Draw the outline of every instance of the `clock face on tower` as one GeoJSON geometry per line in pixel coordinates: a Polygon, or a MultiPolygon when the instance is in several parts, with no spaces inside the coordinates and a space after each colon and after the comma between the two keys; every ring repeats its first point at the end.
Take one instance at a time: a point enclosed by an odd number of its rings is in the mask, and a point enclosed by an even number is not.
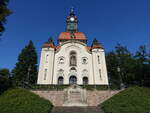
{"type": "Polygon", "coordinates": [[[74,21],[75,19],[76,18],[72,17],[71,16],[70,21],[74,21]]]}
{"type": "Polygon", "coordinates": [[[73,16],[69,18],[68,17],[67,26],[67,30],[70,31],[77,31],[77,22],[74,16],[73,16]]]}

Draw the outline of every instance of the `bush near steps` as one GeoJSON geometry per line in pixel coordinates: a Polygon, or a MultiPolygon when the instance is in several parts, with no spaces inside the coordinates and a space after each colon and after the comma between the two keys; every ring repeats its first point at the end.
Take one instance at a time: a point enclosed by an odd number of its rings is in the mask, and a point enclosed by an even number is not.
{"type": "Polygon", "coordinates": [[[133,87],[129,88],[117,94],[111,98],[100,105],[100,106],[105,112],[106,113],[150,113],[150,90],[149,88],[137,87],[133,87]]]}
{"type": "Polygon", "coordinates": [[[0,113],[50,113],[50,110],[51,112],[53,106],[49,101],[42,98],[25,89],[11,89],[13,90],[9,90],[3,93],[0,97],[0,113]]]}

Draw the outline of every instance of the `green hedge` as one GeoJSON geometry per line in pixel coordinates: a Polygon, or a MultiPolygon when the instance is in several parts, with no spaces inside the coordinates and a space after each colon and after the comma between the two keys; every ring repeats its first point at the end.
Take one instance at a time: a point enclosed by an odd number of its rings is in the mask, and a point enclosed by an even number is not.
{"type": "Polygon", "coordinates": [[[104,111],[106,113],[150,113],[150,89],[146,88],[138,87],[132,87],[130,88],[129,88],[117,94],[108,100],[106,101],[101,105],[100,106],[104,111]]]}
{"type": "MultiPolygon", "coordinates": [[[[30,88],[33,90],[64,90],[64,89],[69,87],[71,85],[35,85],[30,88]]],[[[83,88],[84,88],[88,90],[96,90],[94,89],[99,90],[108,90],[109,89],[107,85],[78,85],[81,86],[83,88]]]]}
{"type": "Polygon", "coordinates": [[[42,98],[37,95],[36,95],[29,91],[24,89],[11,89],[13,90],[9,90],[3,93],[0,97],[0,113],[50,113],[51,110],[53,106],[52,105],[49,101],[42,98]]]}
{"type": "Polygon", "coordinates": [[[33,90],[62,90],[70,86],[68,85],[35,85],[30,88],[33,90]]]}

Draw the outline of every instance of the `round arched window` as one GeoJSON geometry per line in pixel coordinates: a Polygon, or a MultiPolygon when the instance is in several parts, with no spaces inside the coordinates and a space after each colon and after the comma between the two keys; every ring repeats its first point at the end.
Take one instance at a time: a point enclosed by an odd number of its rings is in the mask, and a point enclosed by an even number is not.
{"type": "Polygon", "coordinates": [[[72,71],[77,71],[75,67],[73,67],[69,70],[72,71]]]}
{"type": "Polygon", "coordinates": [[[70,76],[69,80],[69,84],[73,85],[71,84],[77,84],[77,80],[76,76],[70,76]]]}
{"type": "Polygon", "coordinates": [[[82,64],[87,64],[88,63],[88,59],[85,57],[83,57],[82,60],[82,64]]]}
{"type": "Polygon", "coordinates": [[[64,64],[64,57],[59,57],[59,64],[64,64]]]}
{"type": "Polygon", "coordinates": [[[70,52],[70,66],[77,66],[77,55],[75,51],[71,51],[73,52],[70,52]]]}
{"type": "Polygon", "coordinates": [[[61,75],[58,79],[58,85],[62,85],[64,81],[64,79],[61,75]]]}
{"type": "Polygon", "coordinates": [[[83,77],[83,85],[87,85],[88,83],[88,77],[83,77]]]}

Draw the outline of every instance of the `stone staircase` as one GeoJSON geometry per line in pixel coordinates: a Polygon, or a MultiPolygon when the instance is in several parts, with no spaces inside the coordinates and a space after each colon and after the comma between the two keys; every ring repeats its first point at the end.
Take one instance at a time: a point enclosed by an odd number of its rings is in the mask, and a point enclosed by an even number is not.
{"type": "Polygon", "coordinates": [[[86,92],[82,91],[72,91],[72,88],[70,92],[67,93],[71,95],[67,95],[66,96],[66,92],[65,90],[61,91],[57,91],[41,90],[32,90],[32,92],[52,102],[54,106],[58,107],[61,106],[83,106],[80,101],[80,100],[85,101],[86,98],[86,102],[87,106],[97,106],[114,95],[120,92],[120,90],[113,91],[105,90],[95,90],[91,91],[87,90],[86,92]],[[68,105],[66,104],[70,103],[70,105],[68,105]],[[70,102],[71,100],[72,102],[72,103],[70,102]]]}
{"type": "Polygon", "coordinates": [[[90,106],[92,107],[54,107],[51,113],[105,113],[98,107],[94,107],[90,106]]]}

